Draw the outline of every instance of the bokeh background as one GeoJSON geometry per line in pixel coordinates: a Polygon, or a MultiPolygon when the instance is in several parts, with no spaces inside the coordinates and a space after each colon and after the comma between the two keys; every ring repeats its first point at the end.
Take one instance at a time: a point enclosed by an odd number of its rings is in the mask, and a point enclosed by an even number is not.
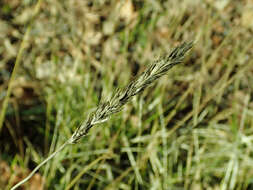
{"type": "Polygon", "coordinates": [[[114,0],[42,0],[38,14],[33,17],[37,0],[0,0],[0,107],[3,112],[2,103],[5,98],[16,59],[27,28],[31,29],[24,47],[24,51],[15,77],[4,121],[0,129],[0,189],[8,189],[30,173],[33,168],[69,138],[73,132],[102,99],[108,99],[118,87],[123,87],[141,73],[156,58],[169,52],[173,47],[184,42],[195,41],[194,47],[187,55],[183,63],[177,66],[125,106],[121,112],[115,115],[106,123],[93,127],[88,135],[77,144],[67,147],[51,161],[47,164],[28,182],[20,188],[32,190],[57,189],[125,189],[167,189],[222,190],[231,189],[253,189],[253,14],[253,1],[249,0],[114,0]]]}

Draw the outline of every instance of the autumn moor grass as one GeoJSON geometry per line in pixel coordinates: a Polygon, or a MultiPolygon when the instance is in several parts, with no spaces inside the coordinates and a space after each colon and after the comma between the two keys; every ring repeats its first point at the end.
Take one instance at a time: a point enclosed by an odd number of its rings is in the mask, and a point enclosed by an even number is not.
{"type": "MultiPolygon", "coordinates": [[[[88,135],[77,144],[68,147],[38,172],[45,182],[44,189],[67,189],[71,187],[78,189],[245,189],[252,188],[252,121],[253,110],[252,97],[252,38],[251,1],[229,1],[185,1],[92,1],[65,1],[61,3],[54,1],[44,1],[31,29],[30,35],[14,85],[1,134],[1,159],[5,160],[12,169],[18,167],[20,172],[33,168],[58,147],[66,141],[81,122],[85,118],[95,109],[103,97],[110,97],[117,87],[124,87],[137,75],[143,72],[155,57],[166,53],[181,42],[194,40],[196,42],[190,54],[186,56],[184,63],[174,68],[154,85],[135,98],[119,113],[106,122],[91,129],[88,135]]],[[[11,69],[9,65],[15,60],[18,49],[35,2],[4,1],[2,6],[0,40],[3,45],[0,51],[1,57],[1,103],[6,92],[11,69]]],[[[16,182],[17,170],[13,170],[1,188],[11,187],[16,182]]],[[[29,188],[32,180],[24,187],[29,188]]]]}

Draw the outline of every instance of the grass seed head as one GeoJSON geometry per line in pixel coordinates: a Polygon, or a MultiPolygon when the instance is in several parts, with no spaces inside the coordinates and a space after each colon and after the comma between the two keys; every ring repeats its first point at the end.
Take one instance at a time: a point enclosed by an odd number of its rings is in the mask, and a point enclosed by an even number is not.
{"type": "Polygon", "coordinates": [[[164,56],[153,62],[141,75],[131,82],[123,89],[118,89],[114,95],[107,101],[100,103],[95,111],[89,115],[87,120],[81,123],[81,124],[76,130],[73,134],[70,140],[70,143],[75,143],[89,132],[90,128],[97,124],[107,121],[110,116],[115,113],[119,112],[127,102],[129,102],[132,97],[138,94],[144,90],[148,86],[156,80],[167,73],[167,71],[176,65],[182,62],[186,52],[192,48],[193,44],[192,42],[188,43],[184,43],[176,47],[168,56],[164,56]]]}

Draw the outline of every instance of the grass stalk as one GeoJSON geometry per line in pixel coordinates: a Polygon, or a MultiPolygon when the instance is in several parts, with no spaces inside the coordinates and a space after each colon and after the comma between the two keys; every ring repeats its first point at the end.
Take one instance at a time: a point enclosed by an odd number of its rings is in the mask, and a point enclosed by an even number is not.
{"type": "Polygon", "coordinates": [[[11,188],[11,190],[14,190],[29,180],[36,172],[38,170],[46,163],[50,160],[65,147],[69,144],[71,143],[68,141],[67,141],[62,145],[53,153],[47,158],[36,167],[26,178],[21,181],[11,188]]]}
{"type": "Polygon", "coordinates": [[[41,5],[41,4],[43,0],[38,0],[34,10],[33,16],[27,28],[20,46],[17,57],[14,64],[13,72],[12,72],[8,87],[6,95],[3,102],[1,114],[0,112],[0,133],[5,119],[6,110],[8,105],[8,104],[10,96],[13,86],[14,81],[16,77],[18,69],[19,69],[22,56],[25,49],[26,41],[27,43],[30,34],[31,28],[31,27],[36,16],[39,12],[41,5]]]}
{"type": "MultiPolygon", "coordinates": [[[[66,146],[69,144],[74,144],[78,142],[82,137],[86,136],[89,131],[94,125],[102,123],[108,120],[111,115],[118,112],[122,110],[123,106],[130,101],[132,97],[142,92],[145,88],[149,86],[158,79],[162,76],[166,74],[169,69],[182,62],[186,52],[192,48],[193,44],[192,42],[190,43],[184,43],[178,46],[167,56],[162,57],[155,61],[138,77],[134,80],[129,83],[126,87],[122,89],[118,89],[114,95],[107,101],[100,103],[95,111],[89,115],[87,119],[76,129],[70,139],[68,140],[53,153],[36,167],[27,177],[10,189],[14,190],[23,184],[31,178],[35,173],[41,167],[50,160],[66,146]]],[[[100,157],[102,158],[96,160],[86,167],[84,169],[71,183],[67,188],[72,186],[83,174],[89,168],[105,157],[100,157]]]]}

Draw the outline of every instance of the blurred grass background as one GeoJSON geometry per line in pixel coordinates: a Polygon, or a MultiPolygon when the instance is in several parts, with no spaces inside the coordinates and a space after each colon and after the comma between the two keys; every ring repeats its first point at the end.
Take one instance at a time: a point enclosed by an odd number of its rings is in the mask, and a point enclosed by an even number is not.
{"type": "MultiPolygon", "coordinates": [[[[188,54],[183,64],[174,68],[154,85],[146,90],[106,123],[92,128],[88,136],[83,138],[80,143],[66,148],[52,161],[45,166],[27,183],[21,189],[148,189],[209,189],[253,189],[253,100],[253,2],[249,0],[179,0],[145,0],[78,0],[44,0],[41,5],[41,9],[31,26],[31,30],[14,83],[3,126],[0,135],[0,189],[8,189],[24,177],[51,152],[69,138],[74,130],[89,113],[94,110],[101,99],[110,96],[116,88],[124,86],[147,67],[158,56],[169,52],[175,46],[185,41],[196,41],[194,49],[188,54]]],[[[16,57],[26,29],[34,12],[36,0],[0,0],[0,103],[1,107],[6,94],[16,57]]]]}

